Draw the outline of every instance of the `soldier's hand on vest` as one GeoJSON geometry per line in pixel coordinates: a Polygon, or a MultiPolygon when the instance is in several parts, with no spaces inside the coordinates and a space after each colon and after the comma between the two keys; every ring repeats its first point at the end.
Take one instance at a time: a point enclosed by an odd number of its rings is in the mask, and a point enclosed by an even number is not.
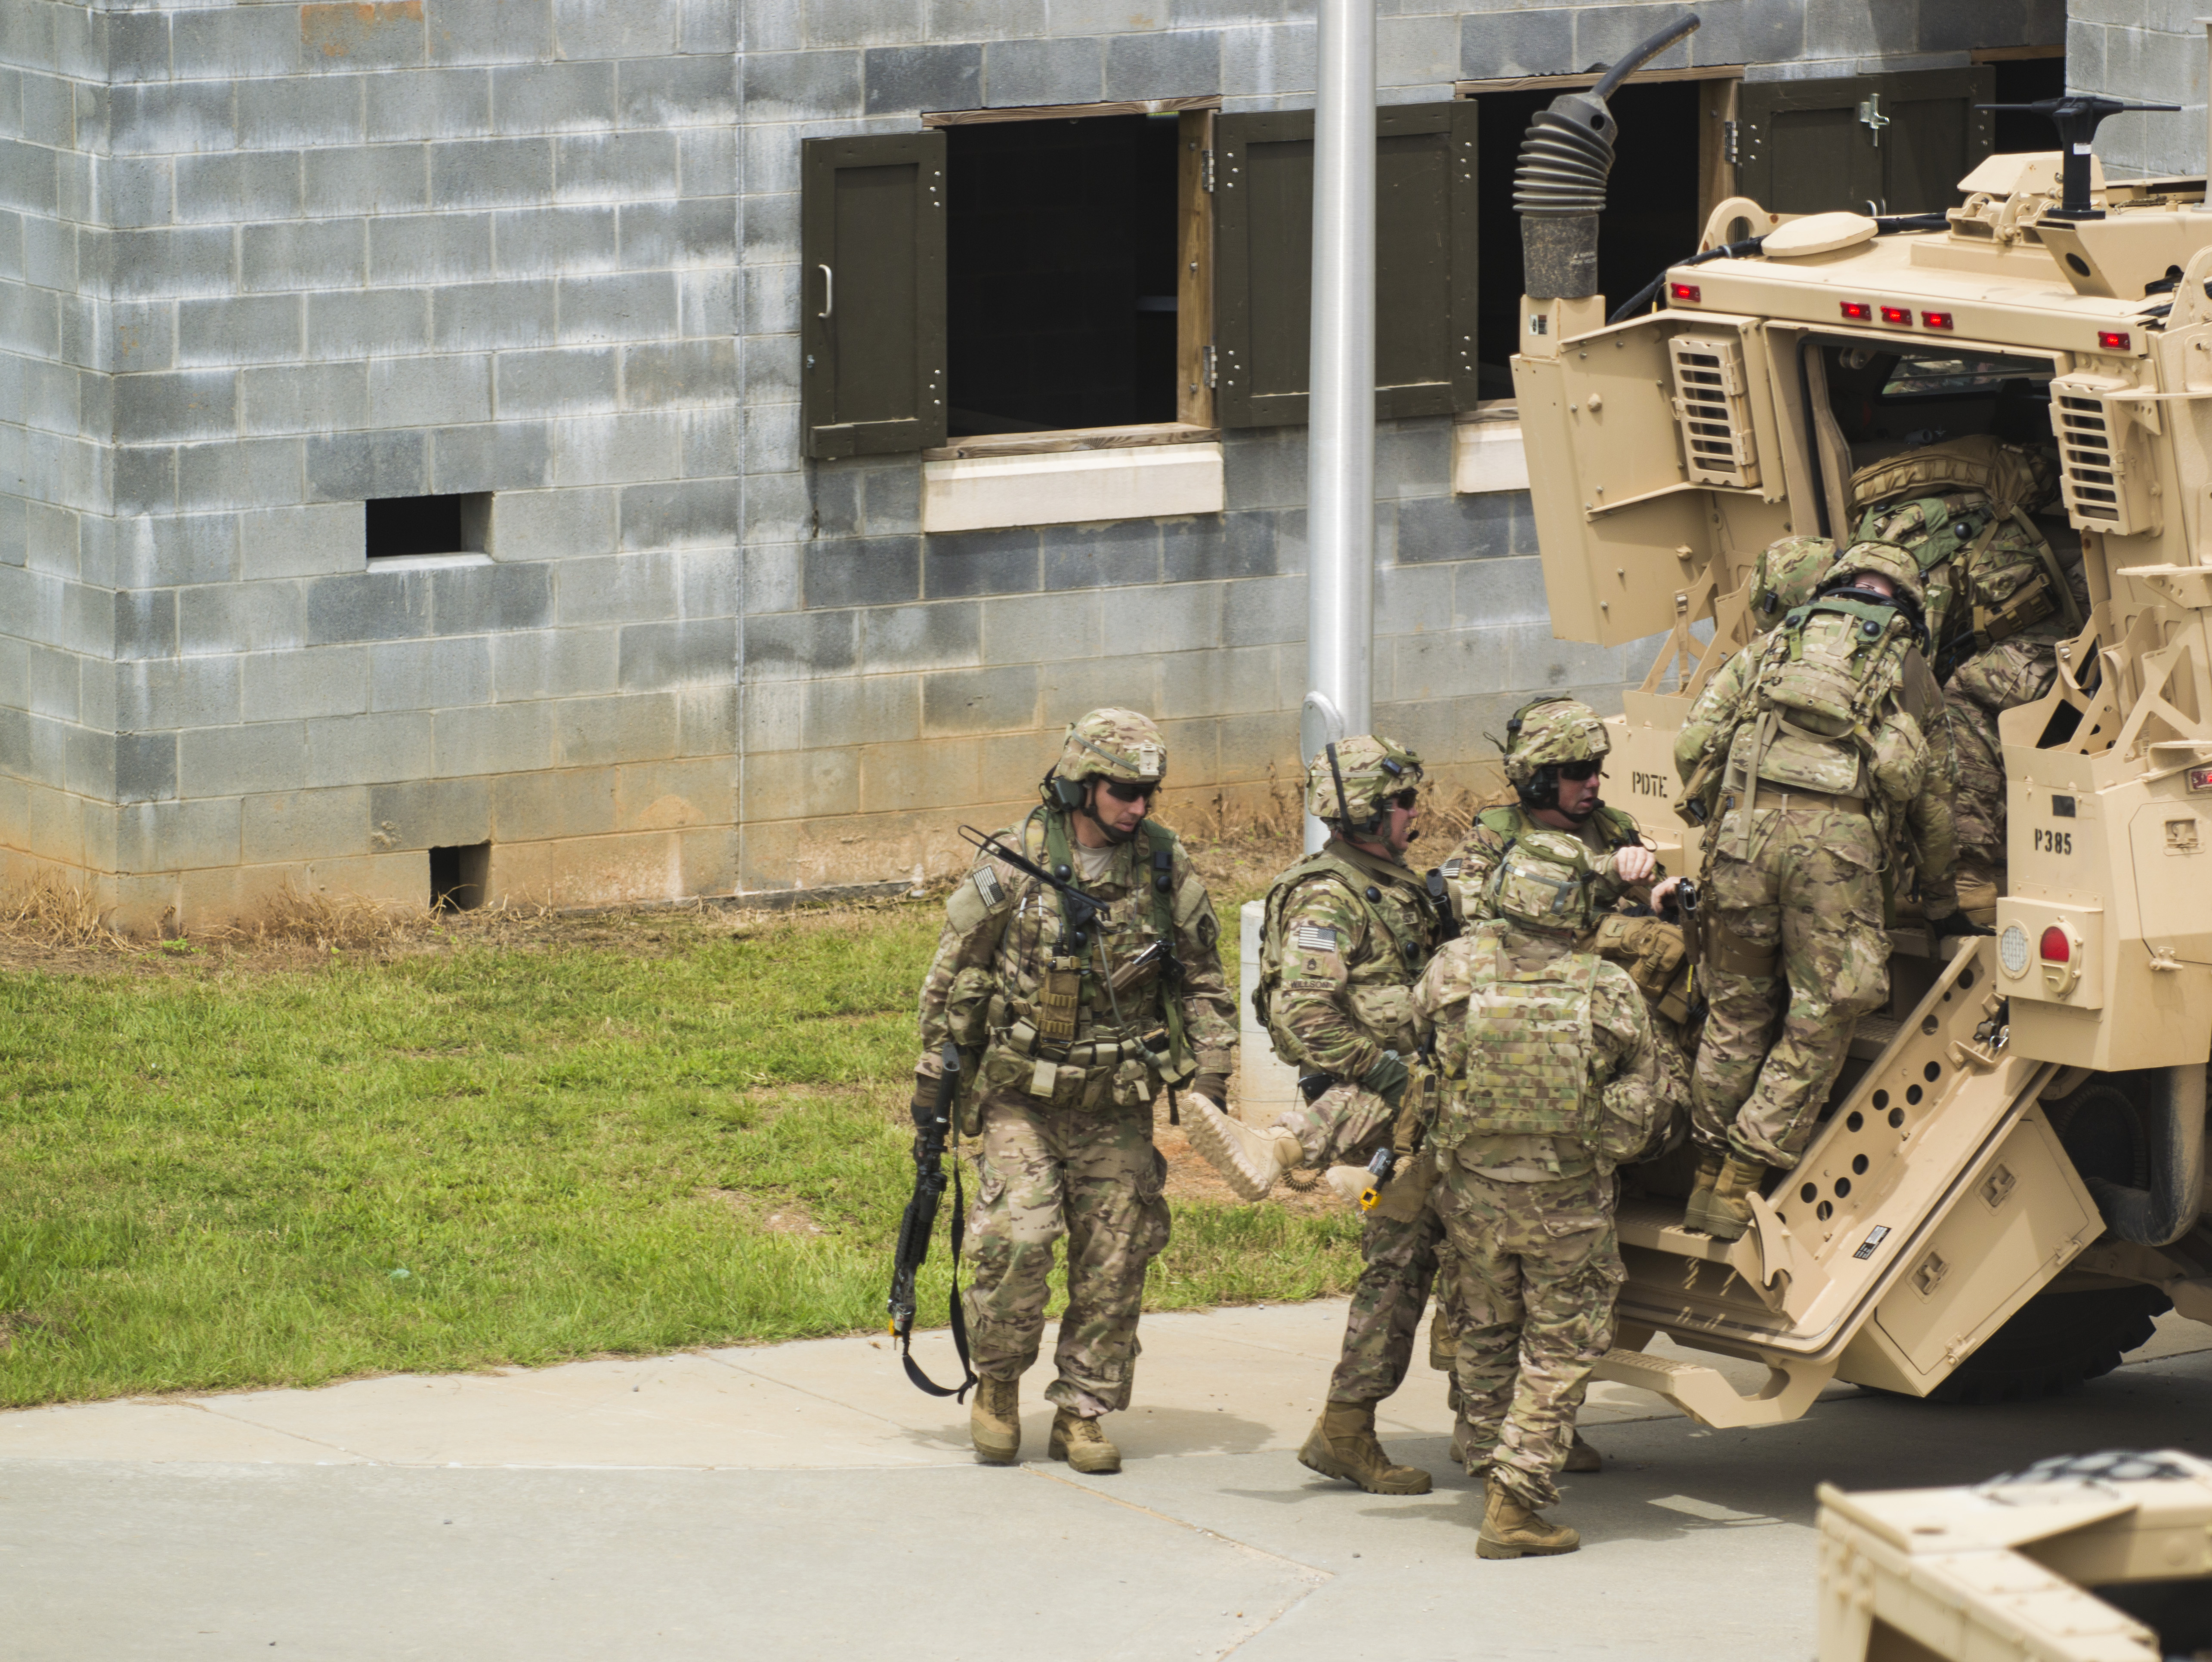
{"type": "Polygon", "coordinates": [[[1359,1082],[1364,1088],[1382,1097],[1395,1107],[1409,1078],[1409,1069],[1395,1051],[1384,1051],[1380,1059],[1364,1075],[1359,1082]]]}
{"type": "Polygon", "coordinates": [[[1932,937],[1937,940],[1954,936],[1992,936],[1996,932],[1993,927],[1975,923],[1963,910],[1956,910],[1939,919],[1931,919],[1929,926],[1932,937]]]}
{"type": "Polygon", "coordinates": [[[1630,845],[1615,850],[1611,859],[1612,876],[1623,883],[1637,883],[1649,880],[1656,870],[1656,858],[1650,850],[1638,845],[1630,845]]]}

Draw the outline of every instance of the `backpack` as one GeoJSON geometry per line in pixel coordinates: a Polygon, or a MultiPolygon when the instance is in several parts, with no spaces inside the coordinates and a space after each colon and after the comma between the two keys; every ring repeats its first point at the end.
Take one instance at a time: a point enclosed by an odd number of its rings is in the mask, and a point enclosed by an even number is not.
{"type": "Polygon", "coordinates": [[[1920,780],[1910,761],[1883,756],[1875,737],[1881,702],[1899,688],[1913,626],[1893,608],[1832,597],[1796,609],[1771,635],[1729,745],[1729,780],[1741,798],[1748,798],[1761,778],[1787,787],[1863,798],[1869,794],[1869,770],[1884,796],[1917,794],[1920,780]]]}
{"type": "Polygon", "coordinates": [[[1490,921],[1467,937],[1470,984],[1465,1020],[1469,1066],[1466,1077],[1451,1082],[1433,1141],[1443,1150],[1481,1135],[1550,1135],[1584,1141],[1595,1127],[1589,1074],[1594,1051],[1593,995],[1600,961],[1594,953],[1566,949],[1540,962],[1517,967],[1505,951],[1509,925],[1490,921]]]}
{"type": "Polygon", "coordinates": [[[2015,508],[2031,510],[2048,500],[2057,488],[2057,472],[2051,459],[2040,453],[1983,434],[1909,451],[1869,464],[1851,474],[1848,493],[1855,513],[1902,498],[1946,494],[1962,490],[1981,493],[1999,519],[2008,518],[2015,508]]]}

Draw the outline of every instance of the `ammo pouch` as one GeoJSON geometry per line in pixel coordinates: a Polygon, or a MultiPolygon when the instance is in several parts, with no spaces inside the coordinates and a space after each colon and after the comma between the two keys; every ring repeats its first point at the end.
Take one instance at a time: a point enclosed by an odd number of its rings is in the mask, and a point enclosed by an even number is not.
{"type": "Polygon", "coordinates": [[[1624,967],[1648,1001],[1668,1020],[1679,1023],[1687,1021],[1691,1005],[1691,958],[1682,926],[1657,919],[1611,914],[1600,920],[1593,944],[1599,955],[1624,967]]]}

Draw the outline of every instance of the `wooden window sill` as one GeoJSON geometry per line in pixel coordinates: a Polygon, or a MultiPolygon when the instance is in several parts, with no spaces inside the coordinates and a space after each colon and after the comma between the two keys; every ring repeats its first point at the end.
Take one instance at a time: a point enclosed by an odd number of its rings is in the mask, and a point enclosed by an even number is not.
{"type": "Polygon", "coordinates": [[[1119,427],[970,436],[956,440],[943,447],[926,449],[921,453],[924,461],[952,460],[1216,442],[1221,438],[1219,429],[1207,426],[1175,422],[1119,427]]]}

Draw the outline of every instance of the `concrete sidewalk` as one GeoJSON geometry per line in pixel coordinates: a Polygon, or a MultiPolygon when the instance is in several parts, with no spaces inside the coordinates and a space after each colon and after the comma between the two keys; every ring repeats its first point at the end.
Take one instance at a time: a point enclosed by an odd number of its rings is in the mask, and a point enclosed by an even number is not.
{"type": "MultiPolygon", "coordinates": [[[[1810,1657],[1815,1569],[1812,1489],[1823,1477],[1862,1489],[1974,1479],[2060,1451],[2212,1443],[2212,1330],[2171,1319],[2122,1372],[2057,1404],[1949,1410],[1832,1388],[1802,1422],[1760,1433],[1705,1432],[1639,1392],[1600,1385],[1583,1418],[1613,1469],[1570,1483],[1561,1512],[1591,1543],[1571,1558],[1489,1565],[1473,1556],[1480,1491],[1449,1465],[1443,1379],[1422,1367],[1381,1418],[1392,1452],[1438,1473],[1431,1495],[1390,1501],[1316,1478],[1294,1463],[1336,1353],[1343,1303],[1147,1317],[1137,1408],[1108,1422],[1129,1464],[1119,1477],[1086,1480],[1042,1458],[1050,1411],[1030,1398],[1023,1469],[984,1470],[968,1453],[964,1410],[914,1391],[885,1340],[845,1339],[477,1375],[378,1379],[325,1389],[75,1406],[0,1415],[0,1609],[10,1656],[35,1659],[280,1654],[315,1658],[826,1657],[882,1649],[915,1659],[1048,1654],[1059,1658],[1650,1657],[1707,1662],[1810,1657]]],[[[944,1334],[925,1337],[926,1367],[951,1370],[944,1334]]]]}

